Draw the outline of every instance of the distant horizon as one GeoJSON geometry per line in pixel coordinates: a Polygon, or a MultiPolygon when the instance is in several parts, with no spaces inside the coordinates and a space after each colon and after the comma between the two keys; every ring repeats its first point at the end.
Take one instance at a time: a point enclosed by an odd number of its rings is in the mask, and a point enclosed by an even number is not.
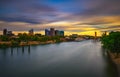
{"type": "MultiPolygon", "coordinates": [[[[65,36],[67,36],[67,35],[78,34],[78,35],[90,35],[90,36],[94,36],[95,35],[95,32],[94,31],[88,31],[88,33],[85,32],[80,32],[78,33],[78,32],[68,32],[68,31],[64,31],[65,32],[65,36]],[[89,34],[88,34],[89,33],[89,34]]],[[[26,31],[12,31],[12,30],[9,30],[13,32],[13,34],[17,35],[18,33],[30,33],[27,30],[26,31]]],[[[41,31],[34,31],[34,34],[40,33],[39,34],[45,35],[45,31],[44,30],[41,30],[41,31]]],[[[98,32],[96,31],[97,32],[97,36],[101,36],[103,32],[98,32]]],[[[0,35],[3,35],[3,31],[0,31],[0,35]]]]}

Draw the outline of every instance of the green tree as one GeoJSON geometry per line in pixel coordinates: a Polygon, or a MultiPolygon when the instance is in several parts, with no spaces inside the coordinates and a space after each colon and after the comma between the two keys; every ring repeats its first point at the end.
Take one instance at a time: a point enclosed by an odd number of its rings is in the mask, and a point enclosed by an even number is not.
{"type": "Polygon", "coordinates": [[[107,36],[103,35],[101,39],[103,46],[104,47],[106,48],[113,53],[114,53],[118,54],[116,56],[117,58],[120,52],[120,32],[112,32],[107,36]]]}
{"type": "Polygon", "coordinates": [[[10,36],[2,35],[0,37],[1,42],[2,41],[9,41],[10,40],[9,37],[10,36]]]}

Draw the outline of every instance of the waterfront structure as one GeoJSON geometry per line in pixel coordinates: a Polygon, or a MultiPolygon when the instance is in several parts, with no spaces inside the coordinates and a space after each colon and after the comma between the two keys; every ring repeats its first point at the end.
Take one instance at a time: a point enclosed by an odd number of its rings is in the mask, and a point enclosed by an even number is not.
{"type": "Polygon", "coordinates": [[[29,30],[29,35],[33,35],[34,34],[34,30],[32,29],[29,30]]]}

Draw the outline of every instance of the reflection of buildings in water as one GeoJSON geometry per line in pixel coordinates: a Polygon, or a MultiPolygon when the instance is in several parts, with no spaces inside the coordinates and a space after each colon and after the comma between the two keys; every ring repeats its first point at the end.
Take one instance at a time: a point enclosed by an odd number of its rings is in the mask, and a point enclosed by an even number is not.
{"type": "Polygon", "coordinates": [[[17,56],[19,53],[18,54],[19,51],[17,46],[17,48],[17,56]]]}
{"type": "Polygon", "coordinates": [[[28,52],[30,55],[30,44],[28,47],[28,52]]]}
{"type": "Polygon", "coordinates": [[[22,47],[22,53],[23,55],[25,51],[25,47],[27,47],[28,53],[29,54],[30,54],[30,45],[26,46],[24,47],[23,45],[22,47]]]}
{"type": "Polygon", "coordinates": [[[18,46],[17,48],[17,53],[18,51],[18,46]]]}
{"type": "Polygon", "coordinates": [[[3,55],[6,56],[6,49],[3,49],[3,55]]]}
{"type": "MultiPolygon", "coordinates": [[[[20,54],[21,51],[23,55],[25,53],[25,48],[27,53],[28,52],[28,54],[30,54],[30,45],[29,46],[26,46],[26,48],[23,46],[19,48],[19,47],[14,48],[12,47],[10,48],[10,53],[12,57],[16,53],[18,55],[20,54]],[[26,48],[27,48],[27,49],[26,48]]],[[[4,49],[3,54],[6,55],[6,49],[4,49]]]]}
{"type": "Polygon", "coordinates": [[[22,54],[24,54],[24,46],[22,46],[22,54]]]}
{"type": "Polygon", "coordinates": [[[13,56],[13,48],[11,46],[11,56],[13,56]]]}

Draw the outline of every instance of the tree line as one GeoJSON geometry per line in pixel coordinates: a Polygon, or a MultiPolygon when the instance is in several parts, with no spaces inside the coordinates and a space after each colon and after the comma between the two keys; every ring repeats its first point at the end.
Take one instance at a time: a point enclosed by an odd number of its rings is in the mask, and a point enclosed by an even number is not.
{"type": "MultiPolygon", "coordinates": [[[[30,34],[22,33],[24,34],[19,34],[15,37],[11,37],[6,35],[1,35],[0,37],[0,41],[5,42],[6,42],[10,41],[12,46],[19,46],[20,42],[26,42],[33,41],[44,42],[52,40],[52,41],[61,42],[60,38],[64,38],[64,36],[46,36],[38,34],[32,35],[28,35],[30,34]]],[[[0,47],[6,47],[10,45],[7,44],[0,44],[0,47]]]]}
{"type": "Polygon", "coordinates": [[[116,57],[119,57],[120,49],[120,32],[110,32],[109,35],[107,35],[103,34],[101,40],[102,43],[104,48],[105,48],[111,52],[116,54],[116,57]]]}

